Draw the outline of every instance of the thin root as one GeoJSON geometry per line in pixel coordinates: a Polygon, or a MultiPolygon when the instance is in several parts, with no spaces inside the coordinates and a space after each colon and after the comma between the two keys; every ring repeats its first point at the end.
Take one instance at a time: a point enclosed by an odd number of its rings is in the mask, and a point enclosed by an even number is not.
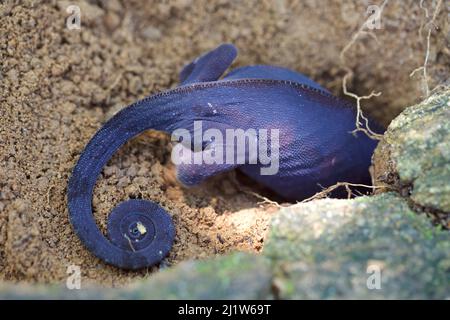
{"type": "Polygon", "coordinates": [[[382,140],[383,135],[377,133],[372,130],[369,125],[369,121],[367,117],[363,114],[361,104],[361,100],[365,100],[370,99],[373,97],[377,97],[381,95],[381,92],[372,92],[368,95],[364,96],[359,96],[355,94],[348,91],[347,86],[347,80],[352,74],[351,70],[348,69],[346,74],[343,79],[343,88],[344,94],[356,99],[356,103],[357,113],[355,123],[356,129],[351,132],[353,134],[359,131],[363,132],[372,139],[377,140],[382,140]]]}
{"type": "MultiPolygon", "coordinates": [[[[372,33],[365,30],[367,28],[369,20],[366,20],[360,27],[357,32],[353,35],[351,40],[342,50],[340,54],[340,59],[342,64],[344,65],[347,72],[343,79],[343,88],[344,94],[353,98],[356,99],[357,106],[357,113],[355,123],[356,129],[352,131],[353,134],[359,131],[363,132],[370,138],[376,140],[380,140],[384,136],[377,133],[370,129],[369,124],[368,118],[363,114],[361,106],[361,100],[366,100],[381,95],[381,92],[373,92],[367,96],[359,96],[355,94],[348,91],[347,86],[347,82],[348,78],[352,76],[353,72],[346,66],[345,59],[345,54],[355,43],[359,36],[366,34],[371,36],[378,42],[376,35],[372,33]]],[[[388,0],[384,0],[380,7],[380,16],[388,1],[388,0]]]]}
{"type": "Polygon", "coordinates": [[[275,206],[278,208],[282,208],[284,206],[282,206],[277,202],[269,199],[253,191],[248,188],[241,185],[237,180],[236,173],[233,171],[231,171],[229,177],[236,189],[240,191],[253,196],[263,201],[257,203],[261,205],[266,204],[267,204],[275,206]]]}
{"type": "MultiPolygon", "coordinates": [[[[443,0],[439,0],[437,3],[436,8],[430,21],[426,23],[427,24],[422,23],[419,29],[419,35],[422,36],[422,32],[424,28],[424,26],[428,26],[427,39],[426,37],[427,43],[427,47],[424,61],[423,65],[415,69],[410,73],[410,77],[412,77],[418,72],[422,71],[423,86],[425,95],[425,97],[429,97],[430,91],[428,83],[427,66],[429,58],[430,50],[430,45],[431,33],[433,28],[437,28],[434,23],[440,10],[441,5],[443,0]]],[[[423,6],[424,0],[420,0],[420,8],[424,10],[425,14],[425,19],[429,19],[429,13],[427,8],[423,6]]]]}
{"type": "Polygon", "coordinates": [[[351,190],[350,187],[362,187],[372,189],[390,188],[387,186],[374,186],[362,184],[356,184],[345,182],[338,182],[336,184],[326,188],[312,196],[308,198],[301,201],[300,203],[304,203],[309,202],[313,200],[326,198],[331,192],[343,186],[346,189],[347,193],[347,198],[349,199],[354,195],[351,190]]]}
{"type": "Polygon", "coordinates": [[[284,208],[278,202],[268,199],[268,198],[258,194],[255,192],[247,190],[243,190],[247,193],[250,194],[259,199],[264,200],[260,202],[257,203],[260,204],[267,204],[276,206],[278,208],[284,208]]]}

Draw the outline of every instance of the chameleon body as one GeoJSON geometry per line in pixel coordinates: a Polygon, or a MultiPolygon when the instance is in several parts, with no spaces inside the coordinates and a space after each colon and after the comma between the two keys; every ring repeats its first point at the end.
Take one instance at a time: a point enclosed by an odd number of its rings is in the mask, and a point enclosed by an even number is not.
{"type": "MultiPolygon", "coordinates": [[[[239,128],[245,130],[251,128],[279,129],[279,171],[274,175],[260,175],[261,164],[182,164],[177,167],[177,177],[184,185],[194,185],[213,175],[236,168],[287,199],[301,200],[339,181],[358,183],[368,183],[370,178],[368,170],[376,142],[361,133],[357,135],[351,133],[355,128],[355,109],[349,104],[331,95],[326,89],[299,73],[283,68],[262,65],[237,68],[219,80],[238,53],[233,45],[224,44],[191,62],[180,73],[181,86],[143,99],[123,109],[104,124],[85,147],[74,169],[68,185],[68,201],[70,220],[78,236],[91,252],[108,263],[122,268],[137,269],[158,263],[167,255],[171,248],[175,233],[169,214],[154,202],[143,200],[129,200],[118,205],[109,216],[107,239],[96,225],[92,212],[92,195],[97,178],[104,166],[118,149],[130,139],[149,129],[164,131],[170,133],[182,128],[186,129],[195,137],[194,121],[202,120],[203,130],[216,129],[223,133],[226,129],[239,128]]],[[[203,141],[201,149],[191,144],[184,145],[187,151],[194,150],[201,152],[206,146],[203,141]]],[[[210,150],[220,147],[215,141],[208,141],[206,147],[210,150]]]]}

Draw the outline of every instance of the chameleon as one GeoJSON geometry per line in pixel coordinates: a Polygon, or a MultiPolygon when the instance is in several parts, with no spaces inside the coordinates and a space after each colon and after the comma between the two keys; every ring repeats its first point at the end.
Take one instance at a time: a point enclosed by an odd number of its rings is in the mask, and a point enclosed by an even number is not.
{"type": "MultiPolygon", "coordinates": [[[[197,58],[185,66],[179,74],[180,84],[176,87],[147,97],[124,108],[107,121],[90,140],[80,155],[69,180],[67,191],[69,218],[75,232],[84,244],[93,254],[107,263],[124,269],[139,269],[160,263],[170,252],[175,236],[175,230],[170,214],[157,203],[141,199],[130,199],[119,204],[109,213],[106,237],[96,224],[92,211],[92,196],[96,181],[104,166],[121,146],[129,140],[149,129],[172,133],[182,128],[194,136],[200,134],[194,125],[195,121],[202,121],[202,130],[214,129],[220,132],[235,128],[246,130],[252,128],[277,129],[279,134],[278,171],[271,175],[261,174],[262,163],[180,163],[177,167],[177,179],[186,186],[195,185],[214,175],[236,169],[288,200],[302,200],[339,181],[355,183],[370,183],[369,167],[376,142],[365,134],[352,132],[355,128],[356,111],[354,105],[334,96],[326,89],[302,74],[282,67],[265,65],[255,65],[236,68],[223,76],[238,55],[235,45],[225,43],[197,58]]],[[[224,146],[213,138],[199,143],[179,140],[182,149],[187,153],[208,152],[224,146]]]]}

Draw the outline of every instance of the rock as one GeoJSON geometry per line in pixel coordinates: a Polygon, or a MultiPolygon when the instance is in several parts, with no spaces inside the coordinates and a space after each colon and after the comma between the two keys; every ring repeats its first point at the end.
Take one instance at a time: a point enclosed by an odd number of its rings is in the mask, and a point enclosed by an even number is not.
{"type": "Polygon", "coordinates": [[[141,282],[137,282],[126,291],[121,294],[122,298],[142,299],[261,299],[269,297],[271,290],[271,274],[268,263],[263,257],[259,256],[242,253],[237,253],[218,258],[201,261],[190,261],[181,263],[179,266],[159,273],[147,281],[141,282]]]}
{"type": "Polygon", "coordinates": [[[14,287],[0,284],[0,298],[71,298],[128,299],[268,299],[272,298],[291,299],[443,299],[450,297],[450,233],[433,226],[427,217],[413,212],[404,199],[394,193],[387,193],[370,197],[363,197],[351,200],[324,199],[283,208],[273,219],[268,242],[260,256],[243,253],[237,253],[217,258],[198,261],[186,261],[172,268],[164,270],[145,280],[136,281],[131,285],[113,290],[94,287],[70,291],[63,287],[14,287]]]}
{"type": "Polygon", "coordinates": [[[104,17],[104,23],[108,30],[112,31],[116,29],[120,24],[121,20],[118,14],[117,14],[113,12],[108,12],[104,17]]]}
{"type": "Polygon", "coordinates": [[[269,240],[264,249],[264,255],[270,258],[274,267],[274,283],[279,298],[300,299],[332,299],[336,298],[349,299],[371,299],[384,298],[391,299],[446,298],[450,298],[450,234],[433,226],[427,218],[412,211],[401,197],[391,192],[371,197],[363,197],[351,200],[325,199],[296,205],[282,209],[273,219],[269,240]]]}
{"type": "Polygon", "coordinates": [[[435,217],[445,226],[449,227],[450,219],[450,120],[450,88],[433,95],[419,104],[408,108],[392,121],[377,148],[374,155],[373,175],[377,184],[384,184],[406,196],[420,209],[429,212],[435,213],[435,217]]]}
{"type": "Polygon", "coordinates": [[[161,272],[146,280],[142,280],[124,288],[113,290],[94,287],[83,287],[79,290],[68,290],[63,286],[49,286],[13,285],[5,283],[0,283],[0,299],[22,299],[26,298],[37,299],[148,299],[259,299],[270,298],[271,286],[271,274],[268,262],[263,257],[244,253],[236,253],[227,256],[201,261],[189,261],[181,263],[177,267],[161,272]]]}
{"type": "Polygon", "coordinates": [[[157,28],[150,26],[148,26],[141,31],[141,34],[145,39],[150,40],[158,40],[161,38],[162,34],[162,32],[157,28]]]}

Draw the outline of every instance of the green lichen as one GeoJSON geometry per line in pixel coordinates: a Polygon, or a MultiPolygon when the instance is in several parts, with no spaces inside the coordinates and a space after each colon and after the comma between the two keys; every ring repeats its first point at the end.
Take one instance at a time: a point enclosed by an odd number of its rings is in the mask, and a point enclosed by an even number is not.
{"type": "Polygon", "coordinates": [[[415,181],[411,196],[414,202],[429,208],[435,208],[450,213],[450,163],[444,166],[428,170],[426,174],[419,176],[415,181]]]}
{"type": "Polygon", "coordinates": [[[271,275],[268,264],[263,257],[242,253],[236,253],[230,255],[202,261],[192,261],[183,263],[176,267],[160,273],[146,281],[137,283],[128,289],[127,293],[123,292],[121,296],[128,297],[128,294],[138,294],[135,298],[148,299],[253,299],[266,298],[270,295],[271,281],[271,275]]]}
{"type": "Polygon", "coordinates": [[[425,215],[419,215],[411,210],[405,200],[392,192],[379,195],[348,200],[325,199],[283,208],[273,219],[268,240],[262,255],[240,253],[199,261],[187,261],[124,288],[109,290],[94,288],[70,291],[61,286],[51,287],[28,287],[22,290],[0,285],[0,298],[77,298],[118,299],[262,299],[281,298],[285,299],[302,298],[306,299],[361,298],[373,299],[382,298],[450,298],[450,234],[432,225],[425,215]],[[366,269],[375,266],[381,269],[381,289],[371,289],[366,286],[370,275],[366,269]]]}
{"type": "Polygon", "coordinates": [[[294,206],[282,210],[274,220],[268,242],[263,253],[271,259],[277,285],[282,298],[426,298],[444,298],[450,296],[450,270],[448,266],[450,262],[450,234],[433,226],[427,218],[410,210],[406,202],[401,198],[392,193],[371,197],[364,197],[353,200],[322,200],[294,206]],[[369,290],[366,284],[368,277],[367,268],[373,265],[381,267],[381,290],[369,290]]]}
{"type": "Polygon", "coordinates": [[[8,284],[0,284],[0,299],[7,299],[133,299],[264,299],[271,298],[271,273],[268,262],[264,257],[243,253],[236,253],[228,255],[201,261],[188,261],[180,264],[175,267],[159,273],[145,280],[138,281],[124,288],[119,288],[112,290],[93,287],[84,287],[80,290],[69,290],[62,285],[36,286],[25,285],[15,286],[8,284]]]}
{"type": "Polygon", "coordinates": [[[407,109],[395,119],[393,120],[386,133],[384,139],[390,146],[392,160],[396,165],[396,169],[402,184],[412,186],[411,199],[420,206],[444,212],[450,213],[450,110],[450,88],[440,93],[432,96],[420,103],[407,109]]]}

